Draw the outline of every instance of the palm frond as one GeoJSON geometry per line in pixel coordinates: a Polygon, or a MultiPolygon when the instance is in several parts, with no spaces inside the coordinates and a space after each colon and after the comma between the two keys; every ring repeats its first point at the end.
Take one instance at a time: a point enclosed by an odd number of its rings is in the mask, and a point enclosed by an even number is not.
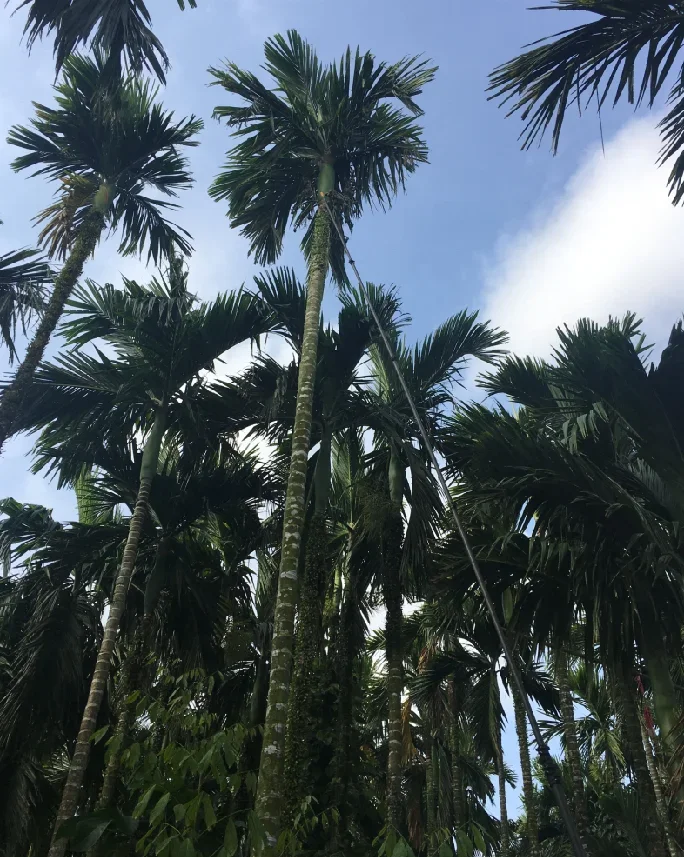
{"type": "Polygon", "coordinates": [[[16,355],[14,340],[18,323],[23,333],[34,317],[42,311],[45,299],[45,287],[53,281],[53,274],[48,264],[39,256],[38,251],[25,249],[0,255],[0,334],[9,352],[10,364],[16,355]]]}

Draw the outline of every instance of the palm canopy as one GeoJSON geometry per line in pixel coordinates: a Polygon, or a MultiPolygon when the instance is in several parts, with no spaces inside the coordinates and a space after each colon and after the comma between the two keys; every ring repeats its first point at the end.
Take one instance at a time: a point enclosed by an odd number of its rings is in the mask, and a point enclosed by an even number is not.
{"type": "MultiPolygon", "coordinates": [[[[227,62],[223,69],[210,68],[215,83],[244,102],[241,106],[217,106],[214,116],[225,120],[240,140],[230,152],[227,163],[209,190],[216,200],[228,199],[231,224],[240,227],[259,263],[272,263],[280,253],[284,234],[290,220],[296,229],[311,219],[318,203],[316,191],[323,165],[334,168],[331,204],[350,226],[366,205],[389,206],[408,175],[428,159],[421,128],[413,119],[422,113],[415,99],[437,70],[415,56],[390,65],[376,60],[373,54],[347,51],[338,63],[322,64],[309,44],[294,30],[285,37],[279,34],[265,42],[265,69],[274,84],[270,89],[253,74],[227,62]]],[[[333,235],[332,256],[333,272],[339,280],[343,277],[344,260],[340,242],[333,235]]],[[[310,225],[302,242],[306,252],[312,235],[310,225]]]]}
{"type": "Polygon", "coordinates": [[[167,436],[195,436],[200,431],[192,405],[206,375],[223,354],[239,342],[256,339],[273,325],[270,314],[258,297],[241,291],[218,296],[212,303],[200,303],[187,291],[187,274],[179,260],[172,261],[167,275],[155,278],[147,289],[128,279],[119,290],[110,285],[102,287],[90,282],[76,292],[63,332],[67,342],[75,347],[54,363],[40,366],[29,394],[23,429],[46,428],[40,448],[64,447],[66,458],[61,460],[61,478],[71,480],[102,451],[103,443],[119,446],[138,431],[148,429],[158,407],[167,409],[167,436]],[[114,348],[113,358],[96,346],[100,340],[114,348]],[[70,439],[80,437],[77,451],[69,456],[70,439]],[[88,353],[81,347],[92,342],[94,353],[88,353]]]}
{"type": "Polygon", "coordinates": [[[53,108],[35,103],[36,113],[29,127],[15,126],[9,131],[8,142],[26,151],[12,162],[13,170],[33,169],[32,175],[43,175],[60,183],[57,202],[38,215],[38,222],[47,222],[40,238],[56,256],[65,257],[80,225],[94,205],[102,210],[112,230],[121,229],[119,252],[126,254],[142,253],[144,246],[149,243],[149,256],[156,262],[174,246],[184,253],[190,252],[189,234],[166,219],[165,212],[178,207],[170,200],[147,196],[148,188],[171,198],[192,184],[186,158],[180,154],[180,148],[197,145],[196,135],[203,126],[202,121],[192,117],[178,121],[156,101],[157,90],[148,83],[131,75],[113,87],[105,87],[105,63],[102,53],[92,57],[74,56],[65,61],[62,79],[55,87],[56,104],[53,108]]]}
{"type": "Polygon", "coordinates": [[[10,363],[16,355],[14,339],[18,322],[23,333],[33,317],[44,308],[45,286],[51,282],[53,278],[49,265],[39,257],[37,251],[25,249],[0,255],[0,334],[5,345],[9,351],[10,363]]]}
{"type": "MultiPolygon", "coordinates": [[[[342,304],[335,327],[321,324],[319,332],[317,373],[315,381],[312,434],[314,443],[318,442],[324,429],[332,435],[353,426],[366,425],[369,418],[366,405],[360,392],[369,382],[363,371],[364,362],[375,339],[374,325],[365,301],[371,301],[384,327],[395,329],[404,322],[395,290],[368,283],[365,297],[351,287],[339,296],[342,304]]],[[[215,385],[205,401],[205,418],[215,422],[217,431],[250,429],[253,433],[268,437],[273,442],[283,442],[291,431],[294,420],[297,373],[296,361],[284,366],[268,355],[260,355],[241,375],[215,385]]],[[[276,331],[285,338],[297,356],[301,356],[306,298],[306,289],[291,268],[274,268],[254,278],[258,293],[272,312],[276,331]]]]}
{"type": "Polygon", "coordinates": [[[493,98],[512,103],[511,112],[520,112],[525,125],[521,135],[524,147],[528,147],[551,127],[553,150],[557,149],[568,106],[575,104],[581,109],[583,99],[587,104],[594,97],[599,109],[612,94],[613,105],[625,96],[629,103],[641,104],[644,100],[651,106],[673,70],[674,82],[669,93],[670,110],[660,123],[663,142],[660,163],[675,158],[669,179],[670,191],[674,203],[679,203],[684,195],[684,152],[684,89],[682,85],[683,62],[677,60],[684,37],[684,3],[680,0],[552,0],[552,4],[538,8],[595,14],[594,19],[534,44],[530,50],[496,68],[490,76],[490,89],[493,98]],[[638,57],[646,51],[644,64],[637,64],[638,57]]]}
{"type": "MultiPolygon", "coordinates": [[[[29,48],[39,37],[55,34],[54,55],[58,74],[69,57],[77,51],[79,47],[89,45],[110,56],[113,69],[120,70],[122,53],[131,71],[138,73],[148,69],[155,73],[161,82],[165,82],[165,72],[169,66],[169,59],[161,43],[151,29],[151,17],[144,0],[22,0],[16,9],[29,8],[24,32],[27,36],[29,48]]],[[[196,5],[196,0],[188,0],[188,5],[193,9],[196,5]]],[[[176,0],[182,10],[185,5],[184,0],[176,0]]]]}

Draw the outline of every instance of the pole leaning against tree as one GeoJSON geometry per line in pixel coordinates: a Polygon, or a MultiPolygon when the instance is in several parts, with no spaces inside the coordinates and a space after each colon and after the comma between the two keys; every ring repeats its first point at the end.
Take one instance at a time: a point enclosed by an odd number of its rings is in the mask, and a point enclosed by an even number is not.
{"type": "Polygon", "coordinates": [[[324,197],[324,203],[328,211],[330,220],[340,239],[346,256],[357,280],[361,294],[367,305],[406,398],[420,435],[433,467],[452,518],[463,544],[478,585],[482,594],[503,651],[511,678],[524,702],[525,710],[537,745],[538,757],[554,796],[571,844],[575,857],[589,857],[582,841],[562,783],[560,770],[552,756],[548,745],[544,739],[520,673],[515,662],[503,628],[498,618],[495,606],[490,594],[468,536],[464,528],[436,456],[433,446],[397,360],[394,349],[382,325],[350,252],[342,229],[324,197]]]}

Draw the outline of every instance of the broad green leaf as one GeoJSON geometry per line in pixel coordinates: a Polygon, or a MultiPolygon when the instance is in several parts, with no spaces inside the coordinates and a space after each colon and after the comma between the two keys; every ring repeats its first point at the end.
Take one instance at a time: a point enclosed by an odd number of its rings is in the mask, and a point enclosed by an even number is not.
{"type": "Polygon", "coordinates": [[[109,723],[103,727],[95,732],[90,739],[93,744],[96,744],[106,735],[110,728],[109,723]]]}
{"type": "Polygon", "coordinates": [[[224,838],[224,843],[225,857],[233,857],[237,851],[238,847],[238,837],[235,825],[232,819],[229,819],[227,823],[224,838]]]}
{"type": "Polygon", "coordinates": [[[158,800],[150,815],[149,821],[150,827],[154,827],[160,822],[166,807],[170,800],[171,795],[168,791],[158,800]]]}
{"type": "Polygon", "coordinates": [[[211,798],[206,792],[203,796],[203,808],[205,824],[208,830],[211,830],[215,825],[217,821],[216,815],[212,803],[211,798]]]}
{"type": "Polygon", "coordinates": [[[157,788],[157,786],[153,785],[144,794],[140,799],[133,812],[133,818],[139,818],[143,815],[152,796],[157,788]]]}

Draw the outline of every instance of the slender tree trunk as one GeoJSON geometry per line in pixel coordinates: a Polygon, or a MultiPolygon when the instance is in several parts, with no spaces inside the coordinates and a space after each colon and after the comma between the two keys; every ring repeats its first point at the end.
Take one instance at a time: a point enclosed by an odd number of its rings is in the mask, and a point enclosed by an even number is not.
{"type": "Polygon", "coordinates": [[[671,857],[679,857],[680,852],[675,843],[669,816],[669,811],[663,790],[662,781],[657,766],[653,746],[645,724],[643,717],[639,717],[641,734],[648,769],[653,785],[658,813],[665,835],[668,852],[671,857]]]}
{"type": "Polygon", "coordinates": [[[404,817],[401,791],[402,769],[402,721],[401,698],[403,687],[402,612],[402,599],[400,575],[401,553],[403,537],[403,523],[401,513],[404,471],[398,458],[393,453],[390,460],[389,490],[392,509],[389,520],[385,527],[383,551],[383,593],[386,611],[385,643],[386,647],[388,710],[388,752],[386,808],[386,826],[401,832],[404,817]]]}
{"type": "MultiPolygon", "coordinates": [[[[307,462],[310,444],[313,398],[317,361],[320,318],[325,281],[329,263],[330,237],[330,221],[322,201],[334,186],[334,168],[331,163],[321,166],[318,188],[321,201],[315,218],[308,270],[305,322],[298,378],[298,387],[290,467],[284,512],[282,549],[274,621],[270,680],[256,800],[256,809],[265,832],[264,846],[270,851],[275,850],[280,830],[281,814],[284,806],[283,777],[287,716],[291,674],[300,549],[305,516],[307,462]]],[[[261,851],[262,843],[257,843],[257,851],[261,851]]]]}
{"type": "Polygon", "coordinates": [[[502,737],[500,724],[497,717],[495,725],[495,731],[494,738],[498,779],[499,803],[501,832],[500,845],[500,857],[508,857],[510,840],[509,824],[507,810],[506,778],[502,742],[502,737]]]}
{"type": "Polygon", "coordinates": [[[336,796],[335,801],[340,820],[336,826],[336,834],[341,851],[346,851],[348,832],[348,812],[347,799],[350,774],[350,759],[352,743],[353,717],[353,678],[355,657],[353,631],[355,616],[358,610],[353,578],[351,578],[345,592],[340,614],[335,665],[338,687],[337,738],[335,754],[334,775],[336,782],[336,796]]]}
{"type": "Polygon", "coordinates": [[[287,805],[283,826],[289,826],[303,799],[315,793],[312,770],[320,748],[317,736],[320,720],[316,703],[322,685],[321,656],[323,644],[323,613],[326,590],[329,582],[331,567],[328,542],[327,512],[331,481],[332,434],[324,428],[319,450],[314,478],[315,507],[306,537],[303,579],[300,587],[293,673],[288,715],[285,755],[285,770],[287,805]]]}
{"type": "MultiPolygon", "coordinates": [[[[401,695],[403,687],[403,660],[401,643],[402,623],[402,613],[401,596],[398,567],[393,572],[386,569],[383,590],[386,612],[386,645],[388,708],[388,742],[387,791],[387,825],[400,832],[403,820],[403,806],[401,794],[402,766],[401,760],[402,750],[402,732],[401,695]]],[[[397,535],[401,528],[401,520],[398,528],[393,528],[397,535]]]]}
{"type": "Polygon", "coordinates": [[[288,714],[285,757],[285,772],[287,807],[284,825],[289,824],[299,808],[302,800],[313,793],[312,767],[319,748],[316,736],[319,724],[316,710],[316,699],[321,684],[320,658],[322,643],[322,603],[324,592],[326,566],[328,565],[328,545],[327,522],[325,514],[315,513],[310,523],[306,540],[306,554],[299,598],[294,665],[288,714]]]}
{"type": "Polygon", "coordinates": [[[526,715],[523,702],[514,682],[510,682],[510,687],[513,699],[516,728],[519,746],[523,791],[523,798],[526,814],[526,830],[529,842],[529,854],[533,857],[540,857],[539,834],[537,811],[535,802],[526,715]]]}
{"type": "Polygon", "coordinates": [[[85,218],[69,256],[56,279],[49,302],[24,357],[11,383],[4,391],[0,400],[0,454],[6,440],[11,436],[22,409],[26,395],[48,343],[57,326],[66,304],[83,270],[85,263],[95,250],[105,224],[104,214],[94,208],[85,218]]]}
{"type": "Polygon", "coordinates": [[[565,755],[571,772],[573,788],[572,797],[572,803],[579,834],[585,849],[589,855],[588,837],[589,833],[589,824],[583,774],[575,721],[574,704],[569,682],[569,660],[566,651],[559,651],[556,655],[554,664],[556,681],[559,689],[561,713],[565,740],[565,755]]]}
{"type": "Polygon", "coordinates": [[[428,857],[432,857],[438,850],[437,836],[438,824],[438,807],[439,773],[438,745],[434,735],[430,735],[427,742],[429,753],[426,762],[426,801],[428,857]]]}
{"type": "Polygon", "coordinates": [[[151,431],[146,443],[141,464],[139,489],[120,568],[116,580],[112,599],[81,725],[62,796],[48,857],[63,857],[67,843],[66,839],[58,836],[60,826],[74,815],[78,805],[80,792],[88,762],[90,751],[90,740],[95,730],[98,715],[108,680],[112,656],[137,555],[138,546],[148,509],[148,502],[151,485],[157,470],[160,447],[164,432],[166,415],[165,408],[159,408],[151,431]]]}
{"type": "Polygon", "coordinates": [[[612,672],[615,701],[620,712],[624,740],[632,761],[643,822],[642,827],[646,849],[650,857],[668,857],[662,834],[653,782],[649,773],[645,749],[641,739],[641,731],[635,693],[628,681],[626,671],[621,664],[612,672]]]}
{"type": "Polygon", "coordinates": [[[460,756],[460,740],[459,709],[455,679],[450,679],[448,686],[448,698],[451,715],[449,727],[449,737],[451,756],[451,774],[454,836],[457,830],[462,829],[465,822],[465,804],[463,784],[463,774],[460,756]]]}

